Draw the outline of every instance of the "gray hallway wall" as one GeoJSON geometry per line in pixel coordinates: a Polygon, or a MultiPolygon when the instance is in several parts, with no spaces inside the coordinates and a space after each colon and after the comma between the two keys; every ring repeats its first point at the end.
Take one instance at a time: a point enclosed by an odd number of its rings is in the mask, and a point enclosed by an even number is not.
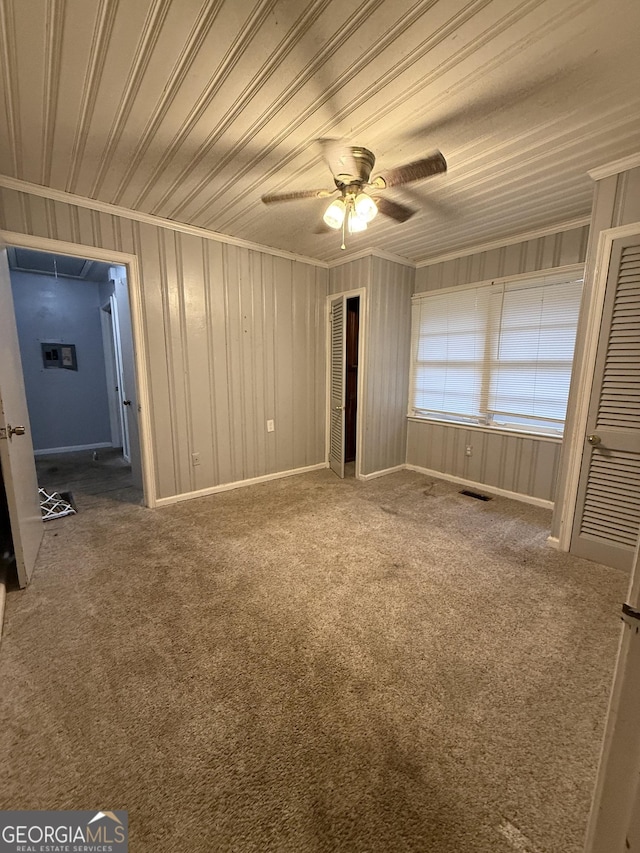
{"type": "Polygon", "coordinates": [[[80,281],[67,278],[12,271],[11,280],[34,450],[54,450],[110,444],[111,439],[104,356],[99,309],[100,304],[99,283],[91,281],[80,281]],[[40,347],[42,342],[75,344],[78,370],[44,369],[40,347]]]}

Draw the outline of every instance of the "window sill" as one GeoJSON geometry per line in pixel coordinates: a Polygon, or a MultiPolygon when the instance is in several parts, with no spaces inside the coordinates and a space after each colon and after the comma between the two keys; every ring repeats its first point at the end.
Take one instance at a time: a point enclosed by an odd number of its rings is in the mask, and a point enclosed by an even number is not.
{"type": "Polygon", "coordinates": [[[550,442],[557,444],[561,444],[563,440],[563,436],[559,436],[517,429],[510,429],[502,427],[496,427],[474,424],[470,424],[458,423],[442,419],[430,418],[413,415],[408,415],[407,420],[418,423],[428,423],[458,429],[511,436],[550,442]]]}

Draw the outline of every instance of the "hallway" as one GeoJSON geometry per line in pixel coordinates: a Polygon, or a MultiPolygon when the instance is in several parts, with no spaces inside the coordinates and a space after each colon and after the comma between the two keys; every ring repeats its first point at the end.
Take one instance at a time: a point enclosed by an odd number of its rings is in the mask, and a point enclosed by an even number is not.
{"type": "Polygon", "coordinates": [[[107,500],[136,504],[142,504],[142,492],[132,485],[131,466],[126,463],[119,448],[102,448],[94,452],[88,451],[42,455],[36,457],[36,469],[39,486],[48,491],[71,492],[79,512],[86,508],[95,505],[98,499],[104,496],[107,500]]]}

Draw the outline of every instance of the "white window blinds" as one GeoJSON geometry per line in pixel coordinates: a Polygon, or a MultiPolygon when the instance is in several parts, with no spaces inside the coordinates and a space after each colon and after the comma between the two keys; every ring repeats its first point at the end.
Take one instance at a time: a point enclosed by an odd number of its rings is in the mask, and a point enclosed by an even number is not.
{"type": "Polygon", "coordinates": [[[487,284],[453,291],[430,293],[413,298],[412,361],[409,415],[543,432],[563,432],[582,285],[581,279],[545,276],[525,281],[487,284]]]}
{"type": "Polygon", "coordinates": [[[413,307],[414,347],[413,408],[420,412],[449,415],[455,417],[477,419],[481,415],[486,329],[490,294],[488,287],[461,291],[452,299],[452,294],[435,295],[415,301],[413,307]]]}

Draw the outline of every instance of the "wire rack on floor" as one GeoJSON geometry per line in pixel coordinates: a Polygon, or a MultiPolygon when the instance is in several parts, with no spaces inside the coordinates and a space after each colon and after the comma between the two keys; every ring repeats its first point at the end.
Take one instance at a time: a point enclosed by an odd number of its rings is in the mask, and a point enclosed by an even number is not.
{"type": "Polygon", "coordinates": [[[45,521],[70,515],[77,513],[71,493],[61,493],[55,492],[48,493],[44,488],[39,488],[40,503],[43,520],[45,521]]]}

